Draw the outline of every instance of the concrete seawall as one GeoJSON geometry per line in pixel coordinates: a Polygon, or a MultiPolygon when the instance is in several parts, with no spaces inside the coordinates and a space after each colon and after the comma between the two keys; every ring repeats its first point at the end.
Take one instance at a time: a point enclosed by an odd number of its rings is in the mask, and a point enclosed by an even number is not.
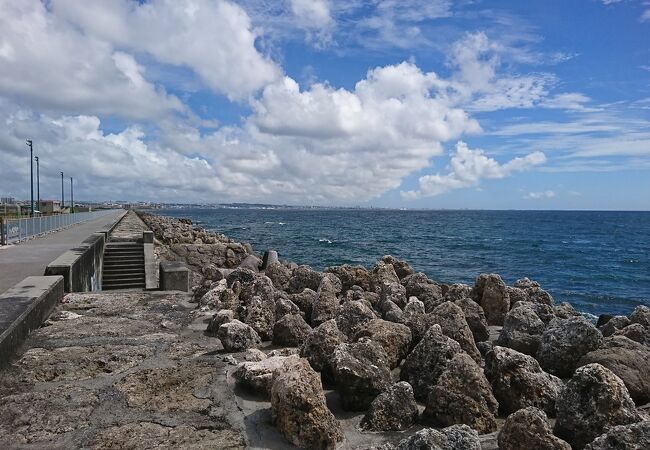
{"type": "Polygon", "coordinates": [[[47,266],[45,275],[59,275],[63,277],[65,292],[84,292],[101,290],[102,262],[105,244],[105,238],[103,233],[96,233],[85,239],[81,245],[64,253],[47,266]]]}
{"type": "Polygon", "coordinates": [[[0,296],[0,367],[5,366],[32,330],[39,328],[63,297],[64,293],[63,276],[35,276],[27,278],[0,296]]]}

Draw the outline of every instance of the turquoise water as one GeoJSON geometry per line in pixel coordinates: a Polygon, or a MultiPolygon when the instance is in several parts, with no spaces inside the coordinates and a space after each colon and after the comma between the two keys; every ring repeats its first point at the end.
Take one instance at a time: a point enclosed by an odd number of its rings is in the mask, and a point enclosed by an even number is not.
{"type": "Polygon", "coordinates": [[[370,268],[386,253],[409,261],[414,268],[427,274],[430,278],[448,283],[459,282],[472,284],[480,272],[497,272],[509,283],[526,276],[537,281],[559,301],[568,301],[581,311],[593,314],[609,313],[628,314],[639,303],[650,305],[650,212],[470,211],[328,210],[261,209],[187,209],[159,210],[164,215],[190,218],[199,226],[225,234],[236,240],[250,242],[258,254],[267,249],[276,249],[283,258],[321,270],[329,265],[360,264],[370,268]]]}

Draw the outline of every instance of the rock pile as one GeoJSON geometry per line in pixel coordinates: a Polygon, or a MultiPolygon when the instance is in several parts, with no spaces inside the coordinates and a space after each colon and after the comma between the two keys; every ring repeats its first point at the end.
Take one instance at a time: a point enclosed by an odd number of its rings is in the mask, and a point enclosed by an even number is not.
{"type": "Polygon", "coordinates": [[[191,224],[155,216],[144,216],[159,239],[175,248],[187,246],[176,254],[198,263],[204,279],[198,300],[200,307],[213,315],[205,331],[220,338],[226,352],[243,352],[272,344],[280,348],[261,360],[242,362],[231,371],[234,380],[269,400],[274,424],[292,444],[305,448],[335,448],[343,438],[342,428],[326,404],[322,382],[334,389],[344,410],[361,412],[359,428],[369,432],[406,431],[417,422],[444,430],[426,428],[382,449],[480,449],[479,435],[498,431],[498,418],[506,419],[498,438],[501,449],[543,448],[552,449],[612,448],[607,433],[619,426],[627,439],[647,439],[646,416],[636,408],[650,400],[650,309],[640,306],[628,317],[603,319],[597,328],[567,304],[556,305],[551,295],[526,277],[508,286],[498,274],[480,274],[473,285],[438,283],[393,256],[385,256],[371,269],[347,265],[330,267],[321,272],[278,259],[275,251],[257,259],[248,245],[235,243],[222,236],[192,229],[191,224]],[[222,246],[218,256],[204,264],[205,246],[222,246]],[[553,430],[547,417],[557,417],[553,430]],[[203,256],[189,256],[190,247],[203,256]]]}

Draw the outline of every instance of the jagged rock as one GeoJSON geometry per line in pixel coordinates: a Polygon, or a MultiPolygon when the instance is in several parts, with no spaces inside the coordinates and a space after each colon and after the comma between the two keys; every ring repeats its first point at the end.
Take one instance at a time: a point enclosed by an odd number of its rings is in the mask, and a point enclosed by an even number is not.
{"type": "Polygon", "coordinates": [[[493,344],[487,341],[481,341],[483,342],[479,342],[476,344],[478,349],[480,353],[483,358],[494,348],[493,344]]]}
{"type": "Polygon", "coordinates": [[[324,291],[319,293],[312,306],[311,323],[312,326],[317,326],[326,321],[335,318],[339,311],[339,300],[334,293],[324,291]]]}
{"type": "Polygon", "coordinates": [[[273,262],[266,267],[265,271],[265,275],[271,279],[273,286],[277,289],[283,290],[287,290],[292,273],[291,270],[279,262],[273,262]]]}
{"type": "Polygon", "coordinates": [[[325,273],[332,273],[340,279],[342,283],[342,289],[344,292],[352,288],[352,286],[358,286],[365,291],[370,290],[370,274],[367,269],[362,266],[351,266],[346,264],[346,265],[325,268],[325,273]]]}
{"type": "Polygon", "coordinates": [[[243,285],[251,284],[255,281],[256,277],[255,272],[251,270],[246,268],[238,267],[231,272],[226,279],[227,281],[227,287],[232,288],[236,281],[243,285]]]}
{"type": "Polygon", "coordinates": [[[292,275],[287,290],[288,293],[300,293],[306,288],[316,291],[320,284],[322,276],[321,274],[315,271],[308,266],[299,266],[292,271],[292,275]]]}
{"type": "Polygon", "coordinates": [[[382,257],[382,261],[388,264],[391,264],[400,280],[414,273],[413,269],[406,261],[400,260],[390,255],[386,255],[382,257]]]}
{"type": "Polygon", "coordinates": [[[284,298],[284,296],[276,296],[275,305],[275,313],[276,321],[282,317],[288,314],[297,314],[304,318],[304,314],[297,305],[287,298],[284,298]]]}
{"type": "Polygon", "coordinates": [[[217,336],[217,333],[220,326],[231,321],[235,319],[235,313],[231,310],[224,309],[219,311],[213,316],[208,324],[206,331],[208,335],[213,336],[217,336]]]}
{"type": "Polygon", "coordinates": [[[331,372],[331,358],[336,348],[342,343],[347,342],[347,338],[338,328],[335,320],[331,319],[323,323],[311,331],[307,336],[300,350],[300,355],[308,360],[313,369],[323,373],[324,378],[332,380],[333,376],[331,372]]]}
{"type": "Polygon", "coordinates": [[[496,416],[498,409],[498,404],[492,393],[490,385],[477,363],[468,354],[458,353],[449,363],[428,396],[422,419],[436,426],[447,426],[455,424],[465,424],[476,430],[481,434],[495,431],[497,427],[496,416]]]}
{"type": "Polygon", "coordinates": [[[514,281],[513,285],[514,287],[526,290],[526,289],[540,287],[539,283],[526,277],[514,281]]]}
{"type": "Polygon", "coordinates": [[[313,304],[317,301],[318,295],[316,291],[306,288],[301,293],[289,295],[289,299],[299,307],[302,312],[303,312],[308,323],[312,322],[311,321],[313,304]]]}
{"type": "Polygon", "coordinates": [[[273,344],[281,346],[293,347],[297,347],[303,344],[306,337],[311,332],[311,328],[299,314],[288,314],[279,319],[275,324],[273,330],[273,344]]]}
{"type": "Polygon", "coordinates": [[[270,398],[273,375],[274,371],[282,368],[287,359],[285,356],[273,356],[259,361],[248,361],[240,363],[232,373],[233,378],[240,384],[251,390],[270,398]]]}
{"type": "Polygon", "coordinates": [[[461,308],[465,317],[467,323],[472,333],[476,343],[489,340],[489,329],[485,315],[480,305],[479,305],[469,297],[465,297],[455,301],[454,303],[461,308]]]}
{"type": "Polygon", "coordinates": [[[214,281],[219,281],[224,278],[223,273],[215,264],[209,264],[202,267],[201,271],[206,280],[214,281]]]}
{"type": "Polygon", "coordinates": [[[389,301],[401,308],[405,306],[407,301],[406,292],[406,288],[398,283],[384,283],[381,288],[380,301],[382,303],[389,301]]]}
{"type": "Polygon", "coordinates": [[[255,330],[250,326],[235,319],[220,326],[217,333],[217,336],[220,340],[225,350],[229,352],[236,352],[243,351],[250,348],[257,348],[261,343],[261,339],[255,330]]]}
{"type": "MultiPolygon", "coordinates": [[[[532,309],[542,321],[545,325],[552,321],[553,319],[557,318],[555,308],[563,309],[561,305],[557,307],[550,306],[542,303],[535,303],[527,301],[525,302],[519,302],[514,306],[526,306],[532,309]]],[[[570,317],[570,315],[564,315],[560,318],[566,318],[570,317]]]]}
{"type": "Polygon", "coordinates": [[[576,450],[582,449],[589,443],[612,427],[618,425],[625,425],[638,422],[642,419],[621,380],[609,370],[599,364],[588,364],[577,369],[574,374],[558,397],[556,404],[557,418],[554,429],[555,435],[567,441],[576,450]]]}
{"type": "Polygon", "coordinates": [[[554,313],[557,318],[563,319],[573,317],[578,317],[582,316],[572,305],[566,302],[562,302],[561,304],[553,307],[554,313]]]}
{"type": "Polygon", "coordinates": [[[437,306],[443,302],[443,295],[441,287],[436,283],[428,278],[424,273],[415,273],[404,278],[401,282],[406,288],[407,295],[409,298],[413,296],[424,303],[426,312],[430,312],[437,306]]]}
{"type": "Polygon", "coordinates": [[[611,371],[623,381],[630,395],[638,406],[650,402],[650,348],[646,347],[623,336],[614,336],[605,339],[601,347],[583,356],[578,365],[585,365],[591,363],[598,363],[611,371]]]}
{"type": "Polygon", "coordinates": [[[402,318],[402,322],[410,328],[412,335],[412,339],[414,344],[418,343],[433,323],[433,318],[429,315],[425,313],[424,303],[420,301],[415,297],[411,297],[404,308],[402,318]]]}
{"type": "Polygon", "coordinates": [[[522,408],[533,406],[541,409],[551,416],[555,416],[555,404],[560,391],[563,387],[563,383],[559,378],[543,372],[538,362],[532,357],[508,348],[498,346],[494,346],[492,351],[488,352],[485,359],[485,374],[492,386],[494,395],[498,401],[500,412],[506,416],[522,408]]]}
{"type": "Polygon", "coordinates": [[[471,297],[472,287],[468,285],[464,284],[453,284],[448,289],[444,296],[445,301],[457,302],[471,297]]]}
{"type": "Polygon", "coordinates": [[[481,364],[482,360],[479,352],[475,344],[473,335],[465,319],[464,313],[460,307],[451,302],[444,302],[436,307],[431,313],[432,321],[440,326],[444,334],[458,342],[463,350],[469,354],[477,363],[481,364]]]}
{"type": "Polygon", "coordinates": [[[612,314],[600,314],[598,317],[596,325],[597,328],[599,328],[604,325],[615,316],[611,315],[612,314]]]}
{"type": "Polygon", "coordinates": [[[640,323],[635,323],[629,325],[623,329],[619,330],[614,333],[615,336],[624,336],[634,341],[642,344],[650,348],[650,330],[643,327],[640,323]]]}
{"type": "Polygon", "coordinates": [[[254,272],[259,272],[262,262],[257,256],[253,255],[247,255],[242,261],[239,265],[240,268],[244,268],[252,270],[254,272]]]}
{"type": "Polygon", "coordinates": [[[410,383],[413,388],[416,398],[424,401],[428,397],[430,389],[437,383],[438,379],[454,356],[462,350],[459,343],[444,335],[440,326],[436,324],[431,326],[403,363],[400,375],[401,379],[410,383]]]}
{"type": "Polygon", "coordinates": [[[367,412],[361,421],[360,428],[367,431],[402,431],[408,429],[417,421],[419,414],[412,387],[406,382],[399,382],[390,386],[373,400],[367,412]]]}
{"type": "Polygon", "coordinates": [[[252,298],[248,307],[247,314],[245,322],[249,325],[259,334],[260,338],[264,341],[272,340],[273,336],[273,329],[275,322],[275,305],[273,299],[264,299],[258,295],[252,298]]]}
{"type": "Polygon", "coordinates": [[[199,305],[203,307],[207,307],[213,309],[221,309],[220,297],[224,291],[228,289],[225,279],[215,283],[210,284],[210,289],[201,296],[199,301],[199,305]]]}
{"type": "Polygon", "coordinates": [[[586,446],[584,450],[645,450],[650,449],[650,421],[644,421],[628,425],[621,425],[610,428],[608,432],[598,437],[591,443],[586,446]]]}
{"type": "Polygon", "coordinates": [[[650,329],[650,308],[644,305],[638,305],[633,312],[629,316],[631,323],[638,323],[642,325],[647,329],[650,329]]]}
{"type": "Polygon", "coordinates": [[[517,304],[521,302],[529,302],[530,300],[528,295],[525,289],[514,287],[506,286],[506,290],[510,299],[511,308],[517,304]]]}
{"type": "Polygon", "coordinates": [[[392,369],[398,366],[400,362],[406,355],[410,349],[412,339],[410,329],[404,325],[387,321],[380,319],[372,319],[361,326],[355,334],[354,339],[358,340],[365,337],[381,345],[387,355],[390,368],[392,369]]]}
{"type": "Polygon", "coordinates": [[[271,265],[275,263],[279,262],[278,254],[277,251],[271,250],[267,250],[264,254],[262,260],[262,264],[261,268],[264,270],[268,268],[271,265]]]}
{"type": "Polygon", "coordinates": [[[342,343],[335,350],[330,361],[334,377],[341,399],[343,410],[358,411],[367,409],[375,398],[391,384],[391,376],[386,353],[380,345],[367,339],[363,338],[357,342],[350,344],[342,343]]]}
{"type": "Polygon", "coordinates": [[[602,342],[602,335],[594,325],[583,317],[574,317],[566,319],[554,319],[543,332],[541,343],[536,357],[543,369],[557,376],[564,378],[570,377],[578,365],[580,358],[589,352],[598,348],[602,342]]]}
{"type": "Polygon", "coordinates": [[[325,291],[333,293],[337,295],[341,293],[343,289],[343,285],[341,281],[335,274],[331,273],[324,273],[323,275],[317,291],[318,293],[325,291]]]}
{"type": "Polygon", "coordinates": [[[395,450],[481,450],[481,443],[476,431],[465,425],[454,425],[441,430],[437,430],[430,428],[423,429],[415,433],[411,436],[401,441],[395,446],[395,450]]]}
{"type": "Polygon", "coordinates": [[[364,303],[359,301],[349,301],[341,305],[335,319],[340,330],[350,338],[366,323],[376,318],[377,317],[373,310],[364,303]]]}
{"type": "Polygon", "coordinates": [[[510,300],[505,283],[498,274],[481,274],[477,279],[472,292],[472,297],[483,309],[489,325],[502,325],[505,317],[510,308],[510,300]]]}
{"type": "Polygon", "coordinates": [[[382,285],[385,283],[400,283],[400,280],[395,271],[392,264],[388,264],[382,261],[376,262],[376,264],[370,274],[370,290],[377,293],[381,293],[382,285]]]}
{"type": "Polygon", "coordinates": [[[553,307],[554,301],[553,297],[549,293],[538,286],[534,287],[530,287],[526,289],[526,291],[529,301],[536,303],[546,304],[553,307]]]}
{"type": "Polygon", "coordinates": [[[499,450],[527,450],[531,449],[540,450],[571,450],[571,446],[566,442],[554,436],[548,422],[546,414],[540,409],[533,407],[529,407],[519,410],[508,416],[498,436],[499,450]]]}
{"type": "Polygon", "coordinates": [[[257,361],[255,362],[261,361],[267,358],[267,355],[261,350],[256,348],[252,348],[247,350],[241,355],[241,359],[245,361],[257,361]]]}
{"type": "Polygon", "coordinates": [[[523,303],[518,305],[507,313],[504,320],[504,324],[497,341],[497,345],[511,348],[518,351],[532,356],[536,355],[540,345],[542,334],[545,328],[544,322],[540,319],[532,308],[523,303]]]}
{"type": "Polygon", "coordinates": [[[343,439],[342,427],[327,407],[319,376],[305,360],[294,356],[287,359],[282,369],[274,372],[271,391],[271,406],[272,420],[281,433],[294,445],[301,448],[324,449],[334,449],[343,439]]]}
{"type": "Polygon", "coordinates": [[[383,319],[393,322],[398,323],[402,323],[404,319],[404,315],[403,310],[390,300],[380,301],[380,302],[377,306],[378,311],[380,312],[383,319]]]}

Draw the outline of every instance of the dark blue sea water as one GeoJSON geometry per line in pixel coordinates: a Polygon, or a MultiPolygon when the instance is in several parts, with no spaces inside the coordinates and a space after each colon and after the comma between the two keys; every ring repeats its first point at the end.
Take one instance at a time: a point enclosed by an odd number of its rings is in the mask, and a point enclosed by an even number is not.
{"type": "Polygon", "coordinates": [[[577,309],[590,314],[613,313],[628,314],[640,302],[650,306],[650,212],[470,211],[328,210],[260,209],[188,209],[158,210],[163,215],[191,218],[198,225],[227,235],[239,241],[249,241],[258,254],[267,249],[277,249],[281,258],[308,265],[320,270],[328,266],[347,263],[364,265],[369,268],[386,253],[410,261],[414,268],[427,274],[430,278],[448,283],[459,282],[472,284],[480,272],[497,272],[509,284],[519,278],[526,276],[537,281],[559,301],[570,301],[577,309]]]}

